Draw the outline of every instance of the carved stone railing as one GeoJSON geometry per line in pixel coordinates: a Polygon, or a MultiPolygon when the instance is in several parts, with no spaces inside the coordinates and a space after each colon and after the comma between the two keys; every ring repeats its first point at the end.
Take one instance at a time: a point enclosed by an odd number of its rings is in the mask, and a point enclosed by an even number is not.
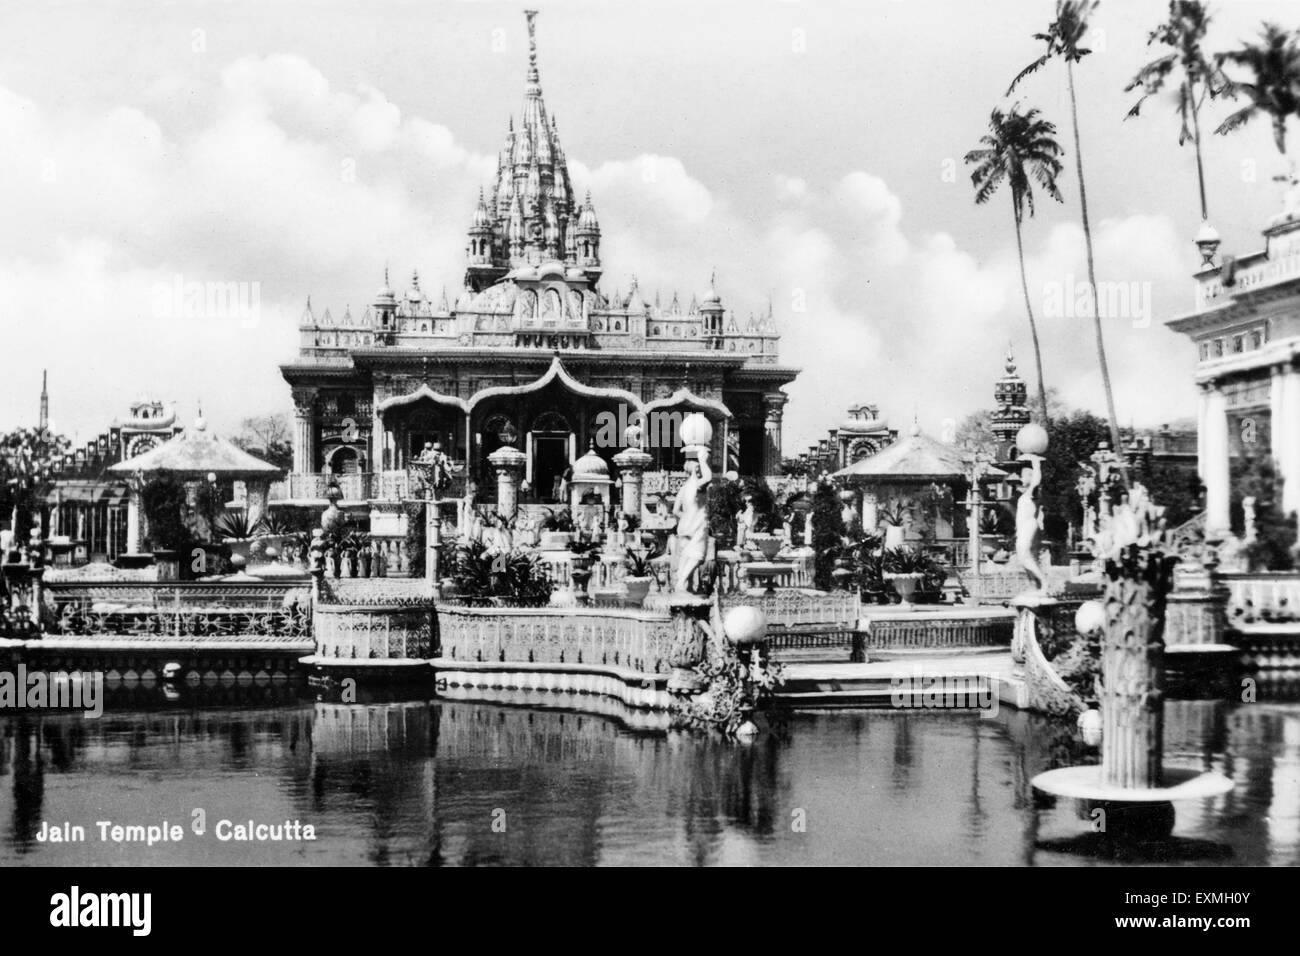
{"type": "Polygon", "coordinates": [[[409,574],[410,563],[405,536],[387,536],[371,535],[370,542],[372,551],[382,557],[380,566],[384,570],[381,574],[371,576],[392,576],[409,574]]]}
{"type": "Polygon", "coordinates": [[[669,662],[673,638],[673,626],[667,614],[612,609],[476,608],[440,606],[438,614],[440,657],[459,661],[576,664],[619,666],[649,674],[667,674],[671,668],[669,662]]]}
{"type": "Polygon", "coordinates": [[[371,606],[391,606],[422,605],[430,603],[433,599],[430,587],[423,578],[347,578],[333,579],[324,576],[320,583],[320,604],[371,606]]]}
{"type": "Polygon", "coordinates": [[[1221,277],[1221,269],[1198,278],[1196,292],[1196,308],[1198,312],[1220,304],[1225,298],[1284,281],[1300,276],[1300,252],[1275,258],[1255,257],[1235,270],[1232,285],[1225,289],[1221,277]]]}
{"type": "Polygon", "coordinates": [[[643,476],[642,492],[644,496],[657,495],[674,496],[686,480],[686,473],[682,472],[657,470],[658,471],[646,471],[643,476]]]}
{"type": "Polygon", "coordinates": [[[1228,614],[1230,623],[1255,623],[1265,621],[1300,621],[1300,572],[1260,572],[1256,573],[1223,573],[1218,577],[1229,590],[1228,614]]]}
{"type": "Polygon", "coordinates": [[[128,582],[100,583],[57,582],[45,588],[43,617],[46,633],[65,636],[145,636],[181,638],[215,638],[256,635],[266,637],[303,638],[311,636],[310,591],[300,583],[233,584],[128,582]]]}
{"type": "Polygon", "coordinates": [[[845,591],[825,592],[808,589],[779,589],[772,595],[752,592],[740,592],[726,596],[722,603],[724,613],[728,608],[740,605],[758,607],[765,613],[769,628],[850,628],[855,626],[861,614],[860,596],[856,593],[845,591]]]}

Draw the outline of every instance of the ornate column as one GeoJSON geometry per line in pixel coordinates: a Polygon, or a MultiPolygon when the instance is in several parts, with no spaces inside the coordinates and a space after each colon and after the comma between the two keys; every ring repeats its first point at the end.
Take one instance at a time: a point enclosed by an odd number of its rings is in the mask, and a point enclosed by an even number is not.
{"type": "Polygon", "coordinates": [[[269,495],[269,481],[265,479],[247,479],[245,483],[246,493],[246,510],[248,523],[252,526],[261,520],[266,515],[269,495]]]}
{"type": "Polygon", "coordinates": [[[1207,532],[1225,535],[1230,532],[1230,446],[1227,416],[1226,398],[1214,383],[1205,384],[1205,419],[1203,429],[1203,480],[1206,490],[1206,524],[1207,532]]]}
{"type": "Polygon", "coordinates": [[[873,535],[879,523],[878,500],[876,492],[865,488],[862,493],[862,527],[864,532],[873,535]]]}
{"type": "Polygon", "coordinates": [[[514,518],[518,507],[518,493],[520,481],[526,462],[524,453],[507,444],[488,455],[488,460],[496,472],[498,484],[497,512],[506,518],[514,518]]]}
{"type": "Polygon", "coordinates": [[[788,397],[780,391],[763,395],[765,415],[762,463],[762,472],[765,477],[779,473],[782,447],[782,430],[783,408],[788,401],[788,397]]]}
{"type": "Polygon", "coordinates": [[[1284,482],[1280,505],[1285,514],[1300,510],[1300,434],[1296,434],[1300,427],[1300,372],[1289,362],[1274,369],[1272,378],[1271,425],[1272,452],[1284,482]]]}
{"type": "Polygon", "coordinates": [[[612,459],[618,469],[622,482],[621,507],[623,513],[640,519],[642,509],[642,491],[643,473],[653,461],[652,456],[641,449],[641,429],[633,424],[626,430],[624,438],[627,447],[612,459]]]}
{"type": "Polygon", "coordinates": [[[126,554],[141,554],[141,545],[147,533],[146,520],[141,499],[144,482],[142,476],[136,475],[128,480],[129,493],[128,502],[127,538],[126,554]]]}
{"type": "Polygon", "coordinates": [[[439,549],[441,544],[441,517],[438,505],[432,500],[425,500],[425,525],[426,547],[425,572],[426,582],[435,590],[438,585],[440,570],[438,564],[439,549]]]}
{"type": "Polygon", "coordinates": [[[303,388],[293,388],[292,394],[295,410],[295,426],[293,446],[293,469],[295,473],[305,474],[314,472],[315,448],[314,419],[314,404],[317,393],[315,389],[303,388]]]}

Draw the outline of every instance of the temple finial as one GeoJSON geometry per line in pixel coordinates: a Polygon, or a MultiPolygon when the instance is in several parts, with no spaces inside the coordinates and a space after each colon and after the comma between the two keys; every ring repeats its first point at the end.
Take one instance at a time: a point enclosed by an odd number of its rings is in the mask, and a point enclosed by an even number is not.
{"type": "Polygon", "coordinates": [[[529,62],[528,81],[534,85],[540,80],[537,68],[537,53],[535,25],[536,10],[525,10],[529,40],[529,62]]]}

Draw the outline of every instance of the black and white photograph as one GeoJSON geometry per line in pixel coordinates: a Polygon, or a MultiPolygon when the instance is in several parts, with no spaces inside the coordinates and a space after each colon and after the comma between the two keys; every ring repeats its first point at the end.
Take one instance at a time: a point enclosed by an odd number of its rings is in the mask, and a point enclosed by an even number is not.
{"type": "MultiPolygon", "coordinates": [[[[1248,930],[1257,896],[1225,875],[1300,865],[1300,6],[1285,0],[526,0],[0,1],[0,868],[76,872],[25,920],[149,936],[148,902],[90,878],[181,867],[811,867],[1085,869],[1120,880],[1092,914],[1116,936],[1132,928],[1248,930]]],[[[1023,907],[1055,877],[1027,878],[1023,907]]]]}

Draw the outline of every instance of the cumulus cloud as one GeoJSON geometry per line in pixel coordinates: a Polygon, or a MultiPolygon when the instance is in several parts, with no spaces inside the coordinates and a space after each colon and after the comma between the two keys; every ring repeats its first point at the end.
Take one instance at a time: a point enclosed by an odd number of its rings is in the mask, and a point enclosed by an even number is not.
{"type": "MultiPolygon", "coordinates": [[[[491,180],[496,155],[471,150],[445,125],[403,109],[375,85],[342,88],[299,55],[237,59],[205,83],[177,76],[156,77],[146,104],[77,112],[0,88],[0,122],[10,146],[0,153],[0,206],[19,227],[0,231],[0,300],[16,371],[0,379],[0,428],[31,421],[41,366],[50,365],[58,425],[89,439],[141,391],[180,401],[190,415],[199,399],[218,427],[232,428],[242,417],[288,407],[288,392],[275,366],[295,355],[297,320],[308,292],[316,309],[364,308],[387,262],[401,285],[418,266],[426,292],[457,291],[464,268],[465,231],[478,188],[491,180]],[[158,307],[159,290],[190,281],[256,284],[261,309],[255,323],[228,314],[192,317],[158,307]],[[183,90],[205,107],[188,116],[173,105],[183,90]]],[[[626,289],[634,273],[645,295],[678,293],[683,302],[707,287],[710,275],[740,323],[771,308],[783,333],[782,362],[805,369],[790,391],[786,449],[790,454],[825,433],[855,401],[875,401],[903,427],[915,416],[930,430],[990,402],[1003,348],[1013,340],[1032,386],[1032,360],[1011,234],[979,249],[962,249],[946,231],[909,230],[903,201],[882,176],[863,168],[826,182],[782,173],[750,181],[708,182],[674,156],[647,154],[603,159],[569,155],[577,190],[591,190],[602,225],[607,289],[626,289]]],[[[1187,376],[1171,362],[1150,368],[1151,349],[1178,346],[1159,321],[1182,305],[1182,246],[1171,223],[1158,217],[1132,216],[1097,226],[1099,276],[1137,283],[1155,319],[1144,328],[1130,316],[1106,320],[1122,416],[1144,422],[1182,415],[1187,376]]],[[[1089,321],[1044,312],[1050,289],[1084,276],[1081,234],[1067,222],[1028,236],[1031,299],[1041,317],[1048,381],[1077,405],[1101,409],[1089,321]]]]}

